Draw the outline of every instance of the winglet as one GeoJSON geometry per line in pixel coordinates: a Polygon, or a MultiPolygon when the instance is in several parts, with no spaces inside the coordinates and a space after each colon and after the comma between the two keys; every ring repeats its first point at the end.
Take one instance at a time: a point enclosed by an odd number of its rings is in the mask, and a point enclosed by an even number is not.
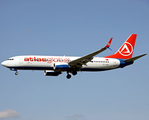
{"type": "Polygon", "coordinates": [[[111,43],[113,38],[111,38],[105,47],[108,48],[110,47],[111,43]]]}

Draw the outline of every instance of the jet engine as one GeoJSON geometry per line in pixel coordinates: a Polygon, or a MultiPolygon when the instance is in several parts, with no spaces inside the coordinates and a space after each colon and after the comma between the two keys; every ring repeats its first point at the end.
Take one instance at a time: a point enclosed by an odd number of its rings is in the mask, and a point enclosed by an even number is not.
{"type": "Polygon", "coordinates": [[[55,71],[56,70],[60,70],[63,71],[64,69],[64,71],[69,69],[69,65],[66,63],[54,63],[53,67],[55,71]]]}
{"type": "Polygon", "coordinates": [[[62,73],[60,72],[56,72],[52,70],[45,70],[44,73],[45,76],[57,76],[62,73]]]}

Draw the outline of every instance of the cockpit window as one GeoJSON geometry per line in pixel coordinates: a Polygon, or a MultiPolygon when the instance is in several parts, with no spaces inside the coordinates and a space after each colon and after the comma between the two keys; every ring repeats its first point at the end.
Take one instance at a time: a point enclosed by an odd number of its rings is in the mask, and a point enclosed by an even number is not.
{"type": "Polygon", "coordinates": [[[14,58],[10,58],[7,60],[14,60],[14,58]]]}

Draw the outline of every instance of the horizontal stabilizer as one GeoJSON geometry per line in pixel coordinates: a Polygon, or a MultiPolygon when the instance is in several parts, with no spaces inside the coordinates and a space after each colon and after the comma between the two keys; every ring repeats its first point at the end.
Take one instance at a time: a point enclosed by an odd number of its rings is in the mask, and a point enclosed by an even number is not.
{"type": "Polygon", "coordinates": [[[140,55],[129,59],[124,60],[124,62],[131,62],[136,60],[148,54],[142,54],[144,55],[140,55]]]}

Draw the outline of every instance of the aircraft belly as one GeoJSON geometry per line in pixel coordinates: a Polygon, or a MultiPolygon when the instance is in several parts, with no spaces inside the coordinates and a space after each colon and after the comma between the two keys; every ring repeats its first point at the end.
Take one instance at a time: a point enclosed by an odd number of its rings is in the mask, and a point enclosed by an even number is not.
{"type": "Polygon", "coordinates": [[[25,64],[18,64],[14,67],[17,69],[31,70],[53,70],[53,65],[48,63],[37,63],[29,62],[25,64]]]}

